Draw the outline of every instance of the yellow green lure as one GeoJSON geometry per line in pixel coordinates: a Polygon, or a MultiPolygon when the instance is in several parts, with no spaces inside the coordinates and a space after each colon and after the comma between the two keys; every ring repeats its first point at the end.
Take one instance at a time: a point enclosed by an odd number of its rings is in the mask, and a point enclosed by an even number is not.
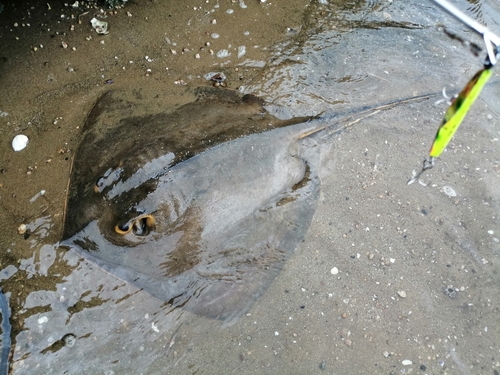
{"type": "Polygon", "coordinates": [[[484,68],[477,72],[456,97],[452,101],[451,105],[447,110],[441,123],[429,152],[430,157],[424,160],[422,170],[408,181],[408,184],[415,182],[425,170],[430,169],[434,166],[435,158],[439,157],[447,146],[463,120],[465,116],[492,74],[492,65],[485,65],[484,68]]]}
{"type": "Polygon", "coordinates": [[[442,121],[430,150],[429,154],[431,158],[439,157],[448,144],[469,110],[471,106],[477,98],[482,89],[492,74],[491,66],[484,68],[477,72],[471,80],[467,84],[457,97],[452,100],[452,103],[446,112],[442,121]]]}
{"type": "Polygon", "coordinates": [[[500,38],[493,34],[486,28],[464,14],[445,0],[433,0],[436,3],[477,32],[483,36],[488,55],[485,62],[483,69],[477,72],[453,101],[447,110],[441,123],[429,152],[429,157],[424,160],[422,170],[408,181],[408,184],[415,182],[425,170],[432,168],[434,164],[435,158],[439,157],[449,143],[465,116],[492,74],[492,69],[500,55],[500,38]]]}

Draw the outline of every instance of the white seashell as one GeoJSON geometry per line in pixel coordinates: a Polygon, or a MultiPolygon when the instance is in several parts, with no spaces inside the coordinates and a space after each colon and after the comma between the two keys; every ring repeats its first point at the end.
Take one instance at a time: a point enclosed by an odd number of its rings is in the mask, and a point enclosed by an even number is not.
{"type": "Polygon", "coordinates": [[[216,53],[216,56],[219,58],[225,58],[229,56],[230,54],[230,52],[228,50],[224,49],[221,50],[216,53]]]}
{"type": "Polygon", "coordinates": [[[443,188],[441,190],[443,193],[449,197],[456,197],[457,195],[457,194],[454,189],[449,186],[443,186],[443,188]]]}
{"type": "Polygon", "coordinates": [[[97,34],[101,34],[102,35],[110,33],[107,30],[108,24],[107,22],[101,21],[94,17],[90,22],[91,22],[92,27],[96,30],[97,34]]]}
{"type": "Polygon", "coordinates": [[[237,57],[239,58],[243,57],[246,53],[246,47],[244,46],[238,46],[238,53],[237,57]]]}
{"type": "Polygon", "coordinates": [[[15,136],[12,142],[12,147],[15,152],[23,150],[27,145],[29,141],[28,137],[25,135],[21,135],[23,134],[15,136]]]}

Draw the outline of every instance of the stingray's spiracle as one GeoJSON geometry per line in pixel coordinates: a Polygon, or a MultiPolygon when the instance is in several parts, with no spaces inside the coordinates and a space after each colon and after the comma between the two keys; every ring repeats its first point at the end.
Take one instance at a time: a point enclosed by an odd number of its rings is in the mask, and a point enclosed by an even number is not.
{"type": "Polygon", "coordinates": [[[125,235],[131,232],[138,236],[145,236],[149,234],[154,228],[156,221],[154,217],[149,214],[145,214],[131,220],[123,225],[119,224],[115,226],[115,230],[117,234],[125,235]]]}

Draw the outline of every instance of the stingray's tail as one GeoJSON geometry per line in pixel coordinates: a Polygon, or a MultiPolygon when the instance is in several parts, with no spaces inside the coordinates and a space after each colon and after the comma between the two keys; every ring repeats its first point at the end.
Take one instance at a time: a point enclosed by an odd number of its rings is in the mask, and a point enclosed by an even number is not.
{"type": "Polygon", "coordinates": [[[1,335],[0,360],[0,375],[8,375],[9,369],[9,358],[11,347],[11,326],[9,318],[10,318],[10,310],[7,299],[0,287],[0,311],[2,316],[1,327],[2,332],[1,335]]]}

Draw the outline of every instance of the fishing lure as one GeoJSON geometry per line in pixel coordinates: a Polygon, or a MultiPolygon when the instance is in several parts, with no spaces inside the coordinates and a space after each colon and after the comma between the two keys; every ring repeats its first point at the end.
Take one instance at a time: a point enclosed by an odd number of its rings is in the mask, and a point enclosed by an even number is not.
{"type": "Polygon", "coordinates": [[[441,123],[429,152],[429,157],[424,160],[422,170],[408,181],[408,184],[415,182],[421,175],[425,171],[433,167],[436,158],[440,156],[454,135],[465,116],[492,74],[492,69],[500,55],[500,38],[493,34],[483,26],[459,11],[459,10],[444,0],[433,0],[477,32],[483,35],[488,55],[482,69],[477,72],[461,91],[452,101],[451,105],[447,110],[441,123]]]}

